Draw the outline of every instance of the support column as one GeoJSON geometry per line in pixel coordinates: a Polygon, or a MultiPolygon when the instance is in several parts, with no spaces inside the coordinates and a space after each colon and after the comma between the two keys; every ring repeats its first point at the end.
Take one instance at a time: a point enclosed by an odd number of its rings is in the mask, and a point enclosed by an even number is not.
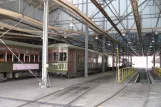
{"type": "Polygon", "coordinates": [[[119,48],[117,44],[116,49],[116,81],[118,81],[118,77],[119,67],[119,61],[120,60],[119,56],[120,58],[119,53],[119,48]]]}
{"type": "Polygon", "coordinates": [[[103,38],[103,58],[102,56],[103,60],[102,58],[102,65],[103,63],[102,68],[102,72],[105,72],[105,35],[103,38]]]}
{"type": "Polygon", "coordinates": [[[42,84],[41,84],[43,88],[47,88],[48,86],[47,87],[48,83],[47,85],[48,81],[47,82],[48,78],[47,80],[48,71],[47,73],[47,68],[48,64],[47,66],[48,56],[48,18],[49,10],[48,12],[49,8],[48,4],[49,0],[44,0],[44,14],[43,19],[44,17],[43,22],[43,46],[42,53],[43,51],[42,58],[42,84]]]}
{"type": "Polygon", "coordinates": [[[146,56],[146,68],[148,68],[148,56],[146,56]]]}
{"type": "Polygon", "coordinates": [[[133,67],[132,57],[131,55],[131,63],[133,67]]]}
{"type": "MultiPolygon", "coordinates": [[[[84,71],[85,69],[84,73],[85,77],[88,77],[88,36],[89,32],[88,31],[88,26],[86,22],[85,27],[85,67],[84,71]]],[[[86,16],[88,16],[88,0],[86,0],[86,16]]]]}
{"type": "Polygon", "coordinates": [[[114,55],[115,50],[114,47],[114,42],[113,44],[113,48],[112,61],[112,70],[114,73],[114,60],[115,62],[114,55]]]}
{"type": "Polygon", "coordinates": [[[160,69],[161,67],[161,52],[160,54],[160,69]]]}
{"type": "Polygon", "coordinates": [[[85,77],[88,77],[88,25],[86,23],[85,28],[86,28],[85,35],[85,73],[84,71],[85,77]]]}
{"type": "Polygon", "coordinates": [[[155,54],[153,57],[153,67],[155,67],[155,54]]]}

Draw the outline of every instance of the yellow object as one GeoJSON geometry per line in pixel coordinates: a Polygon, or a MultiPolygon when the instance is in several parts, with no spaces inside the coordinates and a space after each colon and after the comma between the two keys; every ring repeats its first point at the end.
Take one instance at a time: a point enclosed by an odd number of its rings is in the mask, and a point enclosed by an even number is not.
{"type": "Polygon", "coordinates": [[[117,78],[118,82],[119,83],[120,83],[125,80],[135,72],[135,69],[132,67],[128,67],[126,68],[118,69],[118,80],[117,78]]]}
{"type": "Polygon", "coordinates": [[[161,77],[161,68],[154,68],[153,71],[155,74],[161,77]]]}

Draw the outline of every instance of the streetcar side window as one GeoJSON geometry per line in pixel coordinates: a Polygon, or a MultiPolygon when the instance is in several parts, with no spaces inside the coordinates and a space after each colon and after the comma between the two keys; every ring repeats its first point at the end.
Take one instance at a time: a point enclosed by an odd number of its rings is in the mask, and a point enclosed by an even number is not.
{"type": "Polygon", "coordinates": [[[20,54],[20,59],[23,63],[24,61],[24,54],[20,54]]]}
{"type": "Polygon", "coordinates": [[[52,60],[52,54],[50,52],[48,55],[48,61],[51,62],[52,60]]]}
{"type": "Polygon", "coordinates": [[[60,57],[59,61],[66,61],[67,58],[66,53],[62,52],[60,53],[60,57]]]}
{"type": "Polygon", "coordinates": [[[58,53],[53,53],[53,61],[58,61],[58,53]]]}
{"type": "Polygon", "coordinates": [[[12,54],[7,54],[7,62],[12,62],[12,54]]]}
{"type": "Polygon", "coordinates": [[[35,55],[35,62],[39,62],[39,56],[37,55],[35,55]]]}
{"type": "Polygon", "coordinates": [[[35,58],[34,60],[34,55],[30,55],[30,62],[34,62],[35,58]]]}
{"type": "Polygon", "coordinates": [[[0,53],[0,62],[4,62],[5,56],[4,54],[0,53]]]}
{"type": "Polygon", "coordinates": [[[30,62],[29,57],[31,56],[29,55],[25,55],[25,62],[30,62]]]}
{"type": "Polygon", "coordinates": [[[18,55],[12,57],[14,58],[13,61],[14,62],[18,62],[18,58],[17,60],[18,55]],[[17,56],[17,57],[16,58],[16,56],[17,56]]]}

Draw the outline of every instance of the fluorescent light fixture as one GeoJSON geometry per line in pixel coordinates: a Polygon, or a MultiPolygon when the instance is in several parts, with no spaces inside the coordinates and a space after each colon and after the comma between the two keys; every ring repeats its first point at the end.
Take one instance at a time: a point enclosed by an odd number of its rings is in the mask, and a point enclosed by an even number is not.
{"type": "Polygon", "coordinates": [[[158,33],[156,30],[155,32],[156,36],[158,33]]]}
{"type": "Polygon", "coordinates": [[[98,36],[96,36],[95,39],[98,39],[98,36]]]}
{"type": "Polygon", "coordinates": [[[65,38],[67,38],[66,34],[64,37],[65,38]]]}
{"type": "Polygon", "coordinates": [[[70,22],[69,26],[72,27],[74,26],[72,22],[70,22]]]}
{"type": "Polygon", "coordinates": [[[4,30],[4,27],[0,26],[0,29],[3,30],[4,30]]]}
{"type": "Polygon", "coordinates": [[[153,43],[156,41],[152,40],[153,43]]]}
{"type": "Polygon", "coordinates": [[[126,36],[125,33],[122,33],[122,36],[126,36]]]}

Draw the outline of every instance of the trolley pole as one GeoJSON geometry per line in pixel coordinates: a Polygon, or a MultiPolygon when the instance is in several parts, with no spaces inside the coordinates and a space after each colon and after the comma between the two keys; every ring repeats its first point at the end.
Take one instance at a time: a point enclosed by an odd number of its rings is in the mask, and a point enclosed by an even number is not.
{"type": "Polygon", "coordinates": [[[47,88],[48,79],[47,78],[48,72],[47,71],[48,63],[47,65],[48,57],[48,16],[49,12],[48,14],[49,7],[48,4],[49,0],[44,0],[44,9],[43,24],[43,46],[42,53],[43,51],[42,56],[42,82],[41,87],[43,88],[47,88]]]}

